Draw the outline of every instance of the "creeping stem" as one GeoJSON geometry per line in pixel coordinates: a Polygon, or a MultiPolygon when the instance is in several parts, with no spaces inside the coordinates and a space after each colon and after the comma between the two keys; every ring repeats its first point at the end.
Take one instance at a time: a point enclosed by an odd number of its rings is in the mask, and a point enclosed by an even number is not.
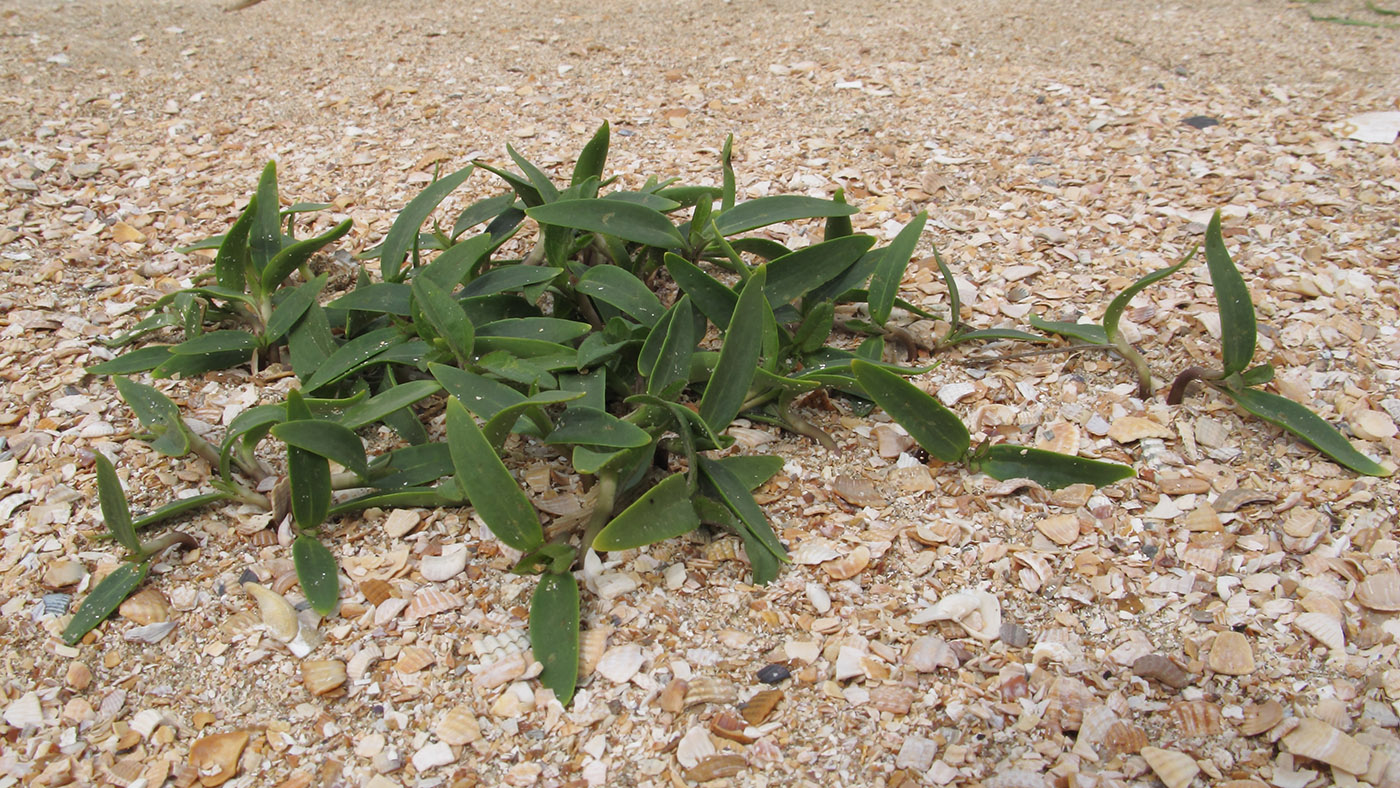
{"type": "Polygon", "coordinates": [[[602,470],[597,477],[594,507],[585,528],[580,554],[589,549],[598,534],[611,518],[617,492],[618,476],[616,470],[602,470]]]}
{"type": "Polygon", "coordinates": [[[1198,366],[1192,366],[1181,372],[1174,381],[1167,397],[1167,405],[1178,405],[1182,402],[1187,389],[1192,382],[1199,380],[1208,382],[1221,379],[1224,374],[1220,371],[1198,366]]]}

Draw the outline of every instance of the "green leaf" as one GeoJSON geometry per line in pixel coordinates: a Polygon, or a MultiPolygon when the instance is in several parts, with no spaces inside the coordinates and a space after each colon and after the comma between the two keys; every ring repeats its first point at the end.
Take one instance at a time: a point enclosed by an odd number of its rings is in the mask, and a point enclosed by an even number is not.
{"type": "Polygon", "coordinates": [[[1004,329],[992,328],[957,332],[947,341],[950,346],[970,341],[979,341],[1010,340],[1037,343],[1043,343],[1050,342],[1047,338],[1014,329],[1004,329]]]}
{"type": "Polygon", "coordinates": [[[383,282],[360,286],[327,304],[328,309],[391,314],[401,316],[411,315],[412,292],[410,284],[383,282]]]}
{"type": "Polygon", "coordinates": [[[481,234],[453,245],[416,273],[414,278],[429,278],[450,293],[460,284],[469,279],[471,272],[480,266],[506,238],[498,240],[487,234],[481,234]]]}
{"type": "Polygon", "coordinates": [[[134,519],[132,526],[134,530],[138,531],[150,526],[204,506],[233,498],[233,493],[220,490],[215,492],[205,493],[185,498],[178,499],[155,510],[134,519]]]}
{"type": "Polygon", "coordinates": [[[852,235],[824,242],[803,248],[773,260],[766,266],[768,270],[765,294],[770,305],[783,305],[791,302],[838,276],[857,262],[874,243],[874,238],[866,235],[852,235]]]}
{"type": "Polygon", "coordinates": [[[759,487],[782,469],[785,461],[782,457],[775,455],[735,455],[707,461],[722,467],[726,470],[746,489],[751,491],[759,487]]]}
{"type": "Polygon", "coordinates": [[[726,140],[721,150],[722,178],[721,203],[721,210],[727,212],[735,206],[736,200],[736,181],[732,163],[733,133],[727,135],[726,140]]]}
{"type": "Polygon", "coordinates": [[[275,343],[290,331],[307,311],[313,305],[328,281],[328,274],[320,274],[309,282],[304,283],[289,292],[275,307],[263,333],[261,340],[265,346],[275,343]]]}
{"type": "Polygon", "coordinates": [[[241,353],[245,359],[257,348],[257,339],[249,332],[238,330],[221,330],[206,333],[169,348],[171,353],[178,356],[204,356],[225,353],[241,353]]]}
{"type": "Polygon", "coordinates": [[[172,457],[178,457],[188,453],[190,442],[189,435],[175,403],[155,388],[117,375],[113,380],[121,397],[132,409],[143,426],[155,433],[155,440],[150,444],[158,453],[172,457]]]}
{"type": "Polygon", "coordinates": [[[550,282],[563,273],[563,269],[537,266],[513,265],[493,269],[474,279],[465,286],[463,292],[464,296],[471,297],[483,296],[506,292],[520,291],[527,287],[550,282]]]}
{"type": "Polygon", "coordinates": [[[337,422],[315,419],[297,419],[274,425],[271,429],[273,435],[289,445],[334,461],[362,477],[368,477],[367,460],[363,444],[351,429],[337,422]]]}
{"type": "Polygon", "coordinates": [[[870,281],[868,303],[871,316],[876,324],[883,326],[888,319],[898,293],[898,288],[927,221],[927,212],[919,212],[909,224],[905,226],[883,253],[870,281]]]}
{"type": "MultiPolygon", "coordinates": [[[[670,319],[659,321],[653,331],[653,335],[665,328],[656,344],[656,351],[651,360],[651,365],[642,370],[647,382],[647,393],[659,396],[678,382],[683,385],[687,380],[691,356],[696,346],[695,326],[689,296],[682,296],[668,312],[670,319]]],[[[646,357],[645,345],[642,356],[646,357]]]]}
{"type": "Polygon", "coordinates": [[[780,562],[787,562],[787,554],[768,520],[754,499],[744,480],[733,473],[730,468],[706,457],[700,457],[701,474],[726,506],[737,515],[747,531],[753,535],[766,551],[780,562]]]}
{"type": "Polygon", "coordinates": [[[339,593],[338,567],[334,555],[315,537],[306,533],[300,533],[292,544],[292,555],[299,583],[312,609],[323,617],[329,615],[337,609],[339,593]]]}
{"type": "Polygon", "coordinates": [[[703,522],[719,525],[736,534],[741,538],[750,564],[754,584],[765,585],[777,578],[781,568],[779,561],[726,505],[702,495],[694,498],[694,505],[703,522]]]}
{"type": "Polygon", "coordinates": [[[477,225],[497,217],[513,205],[516,198],[513,193],[508,192],[489,198],[485,198],[474,203],[462,211],[454,222],[450,237],[455,240],[467,230],[477,225]]]}
{"type": "Polygon", "coordinates": [[[517,151],[511,145],[506,144],[508,154],[529,180],[543,202],[548,203],[556,201],[559,197],[559,191],[546,174],[517,151]]]}
{"type": "MultiPolygon", "coordinates": [[[[853,227],[849,216],[834,216],[827,218],[824,229],[823,240],[825,241],[853,234],[853,227]]],[[[841,204],[846,204],[844,188],[837,187],[833,196],[834,201],[841,204]]]]}
{"type": "Polygon", "coordinates": [[[510,318],[496,321],[477,327],[477,337],[506,337],[532,340],[560,344],[573,342],[587,335],[593,328],[584,322],[547,317],[535,317],[533,318],[510,318]]]}
{"type": "Polygon", "coordinates": [[[281,225],[276,167],[275,161],[268,161],[259,180],[256,193],[250,205],[256,205],[256,212],[251,223],[248,245],[253,274],[256,279],[282,246],[281,225]]]}
{"type": "Polygon", "coordinates": [[[315,372],[303,385],[304,391],[313,392],[343,378],[377,355],[404,340],[398,328],[386,327],[357,337],[336,350],[317,367],[315,372]]]}
{"type": "MultiPolygon", "coordinates": [[[[287,447],[287,472],[290,485],[290,502],[294,520],[301,530],[316,529],[327,517],[332,497],[331,478],[328,459],[289,443],[287,447]]],[[[293,389],[287,395],[287,415],[290,420],[295,421],[311,419],[311,414],[300,391],[293,389]]]]}
{"type": "Polygon", "coordinates": [[[416,302],[436,333],[445,341],[460,364],[464,366],[470,364],[475,337],[474,326],[461,306],[447,291],[429,278],[415,277],[412,284],[412,289],[416,302]]]}
{"type": "Polygon", "coordinates": [[[1042,331],[1078,340],[1093,345],[1105,345],[1109,343],[1108,336],[1104,328],[1099,325],[1065,321],[1047,321],[1034,314],[1029,314],[1028,319],[1032,326],[1042,331]]]}
{"type": "Polygon", "coordinates": [[[893,372],[862,360],[852,360],[851,366],[852,373],[870,399],[882,408],[909,433],[922,448],[935,458],[946,463],[958,462],[966,454],[970,444],[970,436],[965,426],[957,416],[931,396],[893,372]]]}
{"type": "Polygon", "coordinates": [[[1131,299],[1148,286],[1169,276],[1182,268],[1194,257],[1196,250],[1194,249],[1177,264],[1146,274],[1120,293],[1111,301],[1104,314],[1102,324],[1107,343],[1115,343],[1120,319],[1131,299]]]}
{"type": "Polygon", "coordinates": [[[716,225],[722,235],[728,236],[774,224],[808,218],[817,218],[849,216],[859,212],[856,208],[845,203],[799,195],[777,195],[753,200],[727,208],[718,215],[716,225]]]}
{"type": "Polygon", "coordinates": [[[672,199],[655,194],[643,192],[619,191],[603,195],[600,199],[607,201],[616,201],[637,204],[664,213],[676,210],[682,207],[682,203],[672,199]]]}
{"type": "Polygon", "coordinates": [[[410,201],[396,219],[384,240],[380,255],[382,278],[387,282],[397,282],[403,280],[403,265],[408,253],[418,234],[419,229],[439,203],[469,177],[474,168],[469,165],[460,170],[436,180],[410,201]]]}
{"type": "MultiPolygon", "coordinates": [[[[580,153],[572,172],[571,185],[578,185],[590,178],[602,178],[610,142],[610,128],[608,122],[604,121],[580,153]]],[[[561,701],[567,706],[567,700],[561,701]]]]}
{"type": "Polygon", "coordinates": [[[288,347],[292,369],[299,379],[305,380],[315,372],[336,349],[335,337],[332,335],[326,310],[318,304],[312,304],[293,328],[288,337],[288,347]]]}
{"type": "Polygon", "coordinates": [[[165,328],[181,325],[179,316],[171,312],[161,311],[150,315],[140,321],[128,331],[109,339],[100,340],[103,345],[110,348],[120,347],[130,343],[146,335],[165,328]]]}
{"type": "Polygon", "coordinates": [[[799,353],[810,353],[823,346],[834,329],[835,306],[829,301],[822,301],[811,308],[792,338],[792,344],[799,353]]]}
{"type": "Polygon", "coordinates": [[[953,328],[954,332],[962,324],[960,295],[955,278],[938,251],[935,245],[932,250],[935,262],[942,276],[949,295],[949,311],[948,322],[953,328]]]}
{"type": "Polygon", "coordinates": [[[353,227],[353,220],[346,219],[324,234],[294,243],[280,250],[268,264],[261,277],[261,288],[264,293],[269,293],[276,289],[293,272],[309,261],[310,257],[328,244],[344,236],[353,227]]]}
{"type": "Polygon", "coordinates": [[[700,520],[691,504],[685,473],[675,473],[658,483],[611,520],[598,534],[591,547],[601,551],[619,551],[652,544],[687,533],[700,525],[700,520]]]}
{"type": "Polygon", "coordinates": [[[338,420],[341,425],[352,430],[380,421],[391,414],[408,407],[441,390],[443,386],[435,380],[415,380],[393,386],[361,403],[345,410],[338,420]]]}
{"type": "Polygon", "coordinates": [[[104,620],[143,582],[150,568],[149,560],[140,563],[124,562],[109,574],[90,591],[60,636],[71,646],[104,620]]]}
{"type": "Polygon", "coordinates": [[[104,522],[114,539],[132,554],[139,556],[142,552],[139,540],[136,534],[124,491],[110,461],[101,452],[95,452],[99,501],[104,522]]]}
{"type": "Polygon", "coordinates": [[[771,312],[764,294],[767,266],[758,268],[745,285],[736,305],[712,376],[702,396],[699,408],[702,418],[717,433],[727,428],[741,410],[759,363],[765,321],[770,319],[771,312]]]}
{"type": "Polygon", "coordinates": [[[646,284],[625,269],[615,266],[596,266],[588,270],[579,280],[577,287],[578,291],[610,305],[649,327],[654,325],[665,311],[658,298],[646,284]]]}
{"type": "Polygon", "coordinates": [[[526,214],[541,224],[565,227],[610,235],[635,243],[667,249],[684,247],[685,241],[670,220],[662,213],[644,205],[618,200],[594,199],[576,199],[554,202],[527,209],[526,214]]]}
{"type": "Polygon", "coordinates": [[[1275,371],[1271,364],[1266,364],[1259,365],[1248,370],[1241,374],[1241,381],[1243,385],[1253,387],[1262,386],[1272,381],[1275,375],[1275,371]]]}
{"type": "Polygon", "coordinates": [[[147,371],[155,368],[170,357],[170,345],[146,346],[126,353],[117,358],[91,365],[84,369],[88,374],[101,375],[123,375],[147,371]]]}
{"type": "Polygon", "coordinates": [[[448,506],[461,506],[467,503],[454,481],[433,487],[412,487],[368,494],[348,500],[334,506],[330,512],[330,516],[337,516],[374,507],[384,509],[417,507],[436,508],[448,506]]]}
{"type": "Polygon", "coordinates": [[[1255,352],[1256,334],[1255,314],[1248,288],[1225,247],[1221,230],[1221,214],[1217,209],[1208,225],[1205,242],[1205,253],[1210,276],[1217,300],[1221,321],[1223,372],[1225,376],[1244,371],[1249,365],[1255,352]]]}
{"type": "Polygon", "coordinates": [[[557,700],[566,707],[571,700],[576,687],[579,656],[580,597],[576,579],[570,574],[549,573],[542,576],[532,598],[529,619],[529,633],[533,654],[544,666],[539,677],[542,685],[553,691],[557,700]]]}
{"type": "MultiPolygon", "coordinates": [[[[218,285],[234,290],[243,291],[246,286],[246,274],[250,259],[249,241],[251,229],[258,211],[257,198],[254,196],[220,243],[214,261],[214,269],[218,285]]],[[[189,250],[194,251],[199,245],[189,250]]]]}
{"type": "Polygon", "coordinates": [[[1373,476],[1390,476],[1389,472],[1380,465],[1355,449],[1350,442],[1326,421],[1301,404],[1275,394],[1254,389],[1231,390],[1219,389],[1225,394],[1250,413],[1269,422],[1281,427],[1299,437],[1339,463],[1361,474],[1373,476]]]}
{"type": "Polygon", "coordinates": [[[496,538],[519,551],[527,552],[543,545],[543,531],[531,503],[494,451],[469,413],[456,398],[448,400],[447,414],[448,441],[459,484],[466,492],[477,512],[496,538]]]}
{"type": "Polygon", "coordinates": [[[1136,475],[1130,466],[1008,444],[1000,444],[983,449],[970,464],[972,471],[985,473],[997,479],[1030,478],[1050,490],[1081,483],[1102,487],[1136,475]]]}
{"type": "Polygon", "coordinates": [[[519,426],[533,424],[535,428],[530,434],[547,434],[553,430],[553,425],[544,409],[544,406],[574,401],[582,398],[584,393],[555,390],[546,390],[531,396],[523,401],[502,409],[482,426],[482,432],[495,451],[499,452],[509,434],[519,426]],[[530,421],[521,421],[522,416],[530,421]]]}
{"type": "Polygon", "coordinates": [[[567,409],[560,415],[557,425],[544,442],[549,445],[572,444],[612,448],[635,448],[647,445],[652,437],[643,429],[606,412],[581,407],[567,409]]]}
{"type": "Polygon", "coordinates": [[[664,263],[668,272],[683,292],[691,298],[697,308],[713,323],[718,326],[729,324],[738,298],[737,294],[727,286],[707,274],[697,266],[676,254],[668,252],[664,257],[664,263]]]}
{"type": "Polygon", "coordinates": [[[479,160],[474,162],[476,166],[498,176],[513,188],[516,194],[527,207],[539,206],[545,202],[538,189],[527,178],[489,165],[479,160]]]}

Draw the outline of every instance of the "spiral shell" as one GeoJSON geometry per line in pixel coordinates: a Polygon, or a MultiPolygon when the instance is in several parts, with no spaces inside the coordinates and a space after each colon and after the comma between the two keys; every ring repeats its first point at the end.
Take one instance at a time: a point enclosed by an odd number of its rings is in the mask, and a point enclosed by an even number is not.
{"type": "Polygon", "coordinates": [[[712,734],[742,744],[748,744],[753,742],[754,738],[746,733],[747,726],[745,722],[737,716],[729,712],[720,712],[711,719],[709,729],[712,734]]]}
{"type": "Polygon", "coordinates": [[[1053,724],[1057,724],[1060,730],[1078,730],[1082,722],[1084,710],[1095,702],[1095,696],[1083,683],[1076,679],[1062,676],[1053,679],[1048,691],[1049,700],[1045,718],[1053,724]]]}
{"type": "Polygon", "coordinates": [[[1104,747],[1109,751],[1129,754],[1138,753],[1148,744],[1149,740],[1145,731],[1141,728],[1121,720],[1111,724],[1104,737],[1104,747]]]}
{"type": "Polygon", "coordinates": [[[161,623],[169,620],[171,609],[169,602],[161,592],[154,588],[147,588],[140,591],[123,601],[118,610],[121,616],[140,625],[147,625],[161,623]]]}
{"type": "Polygon", "coordinates": [[[308,691],[317,696],[324,695],[342,686],[347,680],[346,664],[339,660],[306,660],[301,663],[301,669],[303,682],[308,691]]]}
{"type": "Polygon", "coordinates": [[[743,553],[739,539],[731,538],[722,538],[706,544],[703,549],[703,555],[706,560],[718,562],[727,561],[741,561],[743,553]]]}
{"type": "Polygon", "coordinates": [[[606,627],[581,631],[579,638],[579,658],[578,677],[580,681],[592,675],[606,649],[608,637],[610,633],[606,627]]]}

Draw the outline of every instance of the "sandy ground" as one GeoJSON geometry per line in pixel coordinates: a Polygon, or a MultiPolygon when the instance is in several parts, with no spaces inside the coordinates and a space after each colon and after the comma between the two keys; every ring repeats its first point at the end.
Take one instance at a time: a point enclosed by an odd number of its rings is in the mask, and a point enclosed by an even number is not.
{"type": "MultiPolygon", "coordinates": [[[[843,444],[837,455],[763,428],[742,433],[747,445],[791,460],[764,500],[790,546],[825,538],[841,557],[866,549],[876,560],[849,579],[825,565],[794,566],[769,588],[754,588],[724,541],[682,540],[620,555],[608,569],[633,589],[584,606],[607,665],[564,710],[527,677],[496,687],[476,678],[491,647],[520,629],[527,590],[466,512],[415,513],[416,527],[391,537],[387,513],[346,519],[331,541],[347,573],[342,611],[317,625],[325,641],[310,658],[350,662],[352,681],[325,697],[304,689],[301,661],[263,630],[239,579],[286,580],[287,550],[254,537],[256,515],[229,507],[186,522],[204,546],[161,566],[150,583],[171,604],[175,631],[156,644],[131,639],[136,623],[116,617],[75,649],[61,645],[62,612],[116,556],[100,541],[90,452],[114,453],[136,506],[203,484],[208,468],[169,464],[129,437],[135,423],[108,383],[82,368],[111,354],[96,342],[135,322],[140,307],[204,269],[208,261],[172,250],[227,228],[268,159],[278,159],[284,198],[334,203],[322,221],[355,219],[345,250],[369,248],[437,168],[504,159],[507,142],[560,174],[602,120],[614,127],[611,169],[633,186],[652,174],[716,184],[720,143],[733,133],[741,194],[830,193],[839,185],[864,209],[856,226],[885,238],[922,208],[932,217],[918,259],[937,244],[966,285],[964,318],[977,327],[1100,314],[1111,293],[1197,244],[1210,210],[1225,208],[1228,240],[1259,304],[1262,352],[1280,369],[1278,391],[1305,401],[1392,469],[1397,459],[1400,160],[1395,144],[1348,141],[1335,124],[1359,113],[1400,110],[1397,30],[1312,20],[1310,14],[1392,25],[1398,19],[1356,2],[788,2],[455,3],[270,0],[231,14],[210,2],[8,2],[0,13],[0,430],[7,441],[0,459],[0,785],[686,785],[719,775],[716,785],[1041,785],[1400,784],[1398,624],[1375,595],[1397,580],[1396,483],[1357,477],[1205,394],[1178,408],[1136,399],[1125,370],[1106,358],[1033,359],[975,371],[960,348],[922,382],[932,391],[968,384],[956,410],[982,435],[1007,434],[1135,464],[1140,478],[1103,491],[1009,490],[953,469],[912,472],[878,450],[889,426],[839,413],[816,414],[843,444]],[[406,600],[445,590],[460,605],[414,621],[372,598],[375,579],[406,600]],[[965,622],[910,623],[938,598],[974,591],[995,604],[965,622]],[[425,581],[420,561],[462,544],[478,559],[461,578],[425,581]],[[758,669],[777,662],[791,670],[775,710],[760,715],[758,669]],[[1152,653],[1186,671],[1176,687],[1133,664],[1152,653]],[[737,741],[710,733],[742,711],[752,724],[737,741]],[[1068,516],[1081,530],[1064,544],[1044,522],[1068,516]],[[692,703],[669,706],[688,684],[692,703]]],[[[1129,327],[1161,378],[1215,357],[1212,292],[1199,266],[1135,300],[1129,327]]],[[[288,387],[240,371],[167,387],[214,434],[234,411],[288,387]]],[[[903,295],[946,313],[946,289],[926,264],[914,264],[903,295]]],[[[478,172],[452,205],[501,190],[478,172]]]]}

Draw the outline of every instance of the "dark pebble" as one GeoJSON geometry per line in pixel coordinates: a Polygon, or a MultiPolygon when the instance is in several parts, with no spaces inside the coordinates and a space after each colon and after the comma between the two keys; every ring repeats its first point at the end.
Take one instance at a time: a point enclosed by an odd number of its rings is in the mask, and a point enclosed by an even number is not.
{"type": "Polygon", "coordinates": [[[1217,119],[1207,116],[1198,115],[1189,117],[1184,119],[1183,123],[1198,129],[1202,129],[1213,126],[1220,125],[1217,119]]]}
{"type": "Polygon", "coordinates": [[[770,685],[777,684],[791,677],[790,669],[780,664],[770,664],[758,670],[757,677],[761,682],[770,685]]]}

